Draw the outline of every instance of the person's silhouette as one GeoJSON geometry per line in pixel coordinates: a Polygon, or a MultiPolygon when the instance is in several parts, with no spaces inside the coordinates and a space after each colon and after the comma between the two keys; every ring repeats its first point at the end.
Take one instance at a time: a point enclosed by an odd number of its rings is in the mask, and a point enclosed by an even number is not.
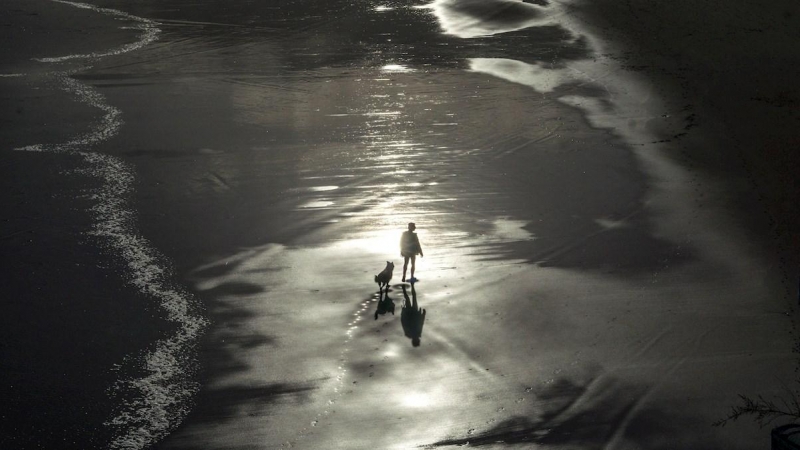
{"type": "Polygon", "coordinates": [[[415,228],[416,228],[414,222],[408,223],[408,230],[402,233],[400,244],[401,250],[401,255],[404,259],[402,282],[406,282],[406,275],[409,259],[411,263],[411,280],[412,282],[416,281],[414,277],[416,255],[419,253],[420,257],[424,257],[420,242],[416,233],[414,233],[415,228]]]}
{"type": "Polygon", "coordinates": [[[392,299],[388,297],[388,289],[388,285],[385,290],[385,295],[383,290],[381,290],[381,296],[379,299],[374,316],[376,321],[379,315],[384,315],[388,312],[391,312],[393,316],[395,312],[395,305],[392,299]]]}
{"type": "Polygon", "coordinates": [[[409,299],[405,284],[402,286],[403,294],[405,298],[401,313],[401,321],[406,337],[410,338],[414,347],[420,346],[422,331],[426,315],[426,310],[419,308],[414,283],[411,286],[411,293],[412,299],[409,299]]]}

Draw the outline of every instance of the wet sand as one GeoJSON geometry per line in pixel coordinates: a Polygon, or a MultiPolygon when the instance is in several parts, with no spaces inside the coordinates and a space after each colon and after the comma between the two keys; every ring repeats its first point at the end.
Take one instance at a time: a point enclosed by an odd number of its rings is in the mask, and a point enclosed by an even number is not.
{"type": "MultiPolygon", "coordinates": [[[[779,181],[786,171],[762,176],[746,167],[761,160],[743,144],[739,161],[719,156],[729,137],[718,128],[748,121],[695,95],[709,84],[693,64],[676,65],[653,46],[688,34],[680,28],[640,46],[612,47],[600,37],[625,46],[630,24],[657,20],[636,9],[517,5],[514,15],[493,14],[486,2],[438,2],[439,10],[340,4],[295,6],[142,4],[135,5],[102,4],[157,21],[159,40],[138,50],[102,58],[73,76],[120,110],[125,124],[90,150],[124,161],[136,180],[126,196],[138,235],[162,256],[169,275],[198,298],[211,325],[198,342],[199,366],[187,365],[184,382],[200,386],[179,412],[151,429],[159,448],[391,448],[523,445],[540,448],[768,448],[768,432],[746,420],[722,429],[709,426],[737,402],[737,394],[774,396],[794,380],[792,262],[782,257],[788,231],[763,232],[790,191],[779,181]],[[407,221],[416,221],[426,256],[418,260],[419,284],[400,285],[399,236],[407,221]],[[389,259],[397,264],[389,293],[396,312],[374,317],[379,295],[372,279],[389,259]],[[414,347],[404,331],[406,295],[426,311],[420,347],[414,347]],[[752,180],[765,200],[742,196],[752,180]],[[599,19],[614,21],[608,35],[599,19]]],[[[37,333],[17,325],[3,351],[18,361],[2,385],[37,379],[39,360],[79,381],[89,359],[98,383],[73,381],[46,396],[39,393],[52,376],[12,390],[21,413],[2,432],[19,449],[74,436],[74,448],[107,447],[107,433],[117,437],[141,425],[134,421],[103,428],[113,405],[83,421],[64,413],[88,396],[103,400],[114,379],[135,379],[143,349],[176,331],[156,302],[127,286],[125,262],[88,233],[96,222],[90,200],[75,194],[97,180],[55,171],[47,176],[76,202],[43,207],[50,191],[17,174],[43,166],[82,165],[69,155],[9,152],[10,170],[4,203],[20,205],[3,245],[30,259],[6,259],[10,274],[36,273],[11,285],[25,303],[14,308],[26,323],[46,324],[52,304],[71,303],[70,290],[89,290],[97,301],[73,308],[96,315],[60,321],[74,328],[102,322],[108,336],[78,336],[72,366],[45,354],[71,330],[53,334],[27,359],[37,333]],[[51,240],[18,241],[33,219],[44,208],[53,222],[51,240]],[[43,278],[53,287],[37,298],[29,294],[43,278]],[[100,284],[75,282],[91,277],[108,279],[110,294],[100,284]],[[30,271],[51,259],[61,261],[43,273],[30,271]],[[53,429],[53,416],[67,422],[70,432],[53,429]],[[90,274],[67,270],[68,263],[91,268],[90,274]],[[62,409],[41,406],[54,397],[65,404],[62,409]],[[89,394],[67,395],[72,386],[85,386],[89,394]]],[[[4,111],[5,122],[29,126],[3,128],[4,141],[18,146],[64,141],[58,130],[80,127],[81,119],[52,128],[4,111]]],[[[26,108],[37,101],[8,86],[30,82],[29,76],[2,78],[4,95],[26,108]]],[[[779,144],[792,142],[782,113],[762,125],[782,127],[779,144]]],[[[91,118],[91,108],[75,104],[57,107],[91,118]]],[[[127,441],[133,449],[155,441],[127,441]]]]}

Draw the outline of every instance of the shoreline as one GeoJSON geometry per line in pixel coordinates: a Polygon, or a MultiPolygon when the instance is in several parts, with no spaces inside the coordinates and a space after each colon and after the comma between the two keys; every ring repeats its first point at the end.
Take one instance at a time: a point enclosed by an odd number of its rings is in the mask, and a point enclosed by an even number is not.
{"type": "MultiPolygon", "coordinates": [[[[53,285],[59,292],[36,300],[35,305],[20,309],[18,319],[59,304],[65,306],[72,320],[34,338],[42,343],[24,344],[25,336],[55,318],[46,312],[29,319],[29,330],[18,322],[7,327],[20,348],[10,349],[10,357],[18,366],[8,377],[35,378],[23,393],[11,380],[7,386],[20,403],[35,403],[40,391],[49,392],[35,383],[49,384],[47,375],[30,376],[31,367],[57,365],[49,369],[69,379],[81,374],[88,379],[101,379],[106,383],[57,387],[49,396],[65,403],[62,407],[78,406],[86,410],[86,423],[66,413],[60,420],[71,438],[61,438],[35,429],[47,426],[45,416],[60,413],[58,407],[28,412],[9,419],[8,437],[19,446],[68,439],[75,447],[143,448],[162,438],[184,417],[197,386],[193,382],[196,339],[206,324],[191,294],[174,284],[168,260],[139,234],[137,213],[129,208],[136,174],[127,162],[96,149],[117,134],[123,123],[120,110],[108,103],[101,92],[73,77],[104,58],[135,51],[155,41],[159,32],[154,22],[119,11],[76,2],[56,0],[42,4],[6,4],[16,15],[39,16],[39,8],[46,9],[47,25],[55,17],[70,22],[56,31],[68,34],[82,25],[100,37],[87,46],[85,36],[70,39],[62,36],[58,46],[41,44],[53,37],[43,29],[34,37],[35,46],[44,56],[26,54],[27,46],[21,45],[10,60],[24,71],[10,78],[17,79],[29,89],[45,91],[45,95],[72,104],[61,111],[86,110],[85,122],[60,122],[56,131],[67,136],[43,141],[37,133],[19,138],[36,140],[5,150],[51,161],[65,155],[72,164],[62,168],[54,183],[67,187],[56,194],[43,190],[32,180],[11,186],[41,207],[46,207],[48,195],[74,196],[68,203],[81,206],[71,217],[80,217],[79,224],[67,220],[65,230],[49,229],[47,237],[58,242],[50,251],[73,247],[69,240],[79,241],[83,251],[73,259],[97,259],[97,263],[78,263],[79,269],[70,269],[71,260],[51,261],[40,282],[53,285]],[[109,323],[117,323],[120,313],[127,312],[127,319],[137,318],[116,331],[103,324],[90,331],[85,328],[92,315],[111,308],[109,323]],[[75,339],[74,349],[54,359],[51,348],[58,348],[67,336],[75,339]],[[101,352],[113,362],[87,362],[87,347],[97,347],[88,356],[101,352]],[[104,397],[86,404],[72,398],[76,391],[104,397]],[[88,273],[76,279],[65,278],[61,271],[88,273]],[[108,295],[106,286],[109,282],[125,295],[108,295]],[[91,301],[72,297],[82,287],[91,301]],[[74,308],[82,309],[87,317],[72,317],[74,308]],[[72,51],[65,55],[53,55],[54,48],[72,51]],[[22,355],[42,344],[49,344],[30,355],[22,355]],[[75,433],[75,428],[87,427],[91,431],[75,433]],[[127,305],[116,305],[112,300],[128,301],[127,305]],[[132,325],[139,331],[134,335],[127,329],[132,325]],[[70,354],[74,360],[61,361],[70,354]]],[[[30,301],[34,281],[25,277],[8,287],[19,297],[30,301]]],[[[26,272],[35,261],[13,267],[13,272],[26,272]]],[[[25,106],[18,107],[16,121],[27,120],[25,106]]],[[[6,160],[25,159],[25,156],[7,155],[6,160]]],[[[26,246],[12,241],[6,247],[26,246]]],[[[32,26],[24,21],[23,31],[32,26]]],[[[16,382],[26,386],[30,381],[16,382]]]]}

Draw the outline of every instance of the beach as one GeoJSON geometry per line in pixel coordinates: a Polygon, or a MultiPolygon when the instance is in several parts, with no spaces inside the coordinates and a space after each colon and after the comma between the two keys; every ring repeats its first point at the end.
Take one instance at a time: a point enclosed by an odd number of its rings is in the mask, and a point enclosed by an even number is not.
{"type": "Polygon", "coordinates": [[[788,1],[753,7],[747,3],[549,2],[442,0],[430,2],[141,2],[101,1],[94,3],[8,0],[2,7],[0,85],[4,222],[0,234],[6,303],[1,317],[0,448],[120,448],[131,449],[298,448],[385,449],[478,447],[652,449],[769,448],[769,430],[747,416],[725,427],[715,426],[743,396],[781,399],[796,390],[798,271],[797,145],[800,141],[797,80],[798,10],[788,1]],[[416,283],[401,282],[400,234],[414,221],[425,254],[416,258],[416,283]],[[386,293],[372,280],[389,261],[396,267],[386,293]]]}

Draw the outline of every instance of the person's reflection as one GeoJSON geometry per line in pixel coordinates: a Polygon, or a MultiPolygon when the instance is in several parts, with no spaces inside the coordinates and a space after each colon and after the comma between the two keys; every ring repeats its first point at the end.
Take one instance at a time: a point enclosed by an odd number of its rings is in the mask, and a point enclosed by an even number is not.
{"type": "Polygon", "coordinates": [[[375,315],[375,320],[377,320],[379,315],[384,315],[388,312],[391,312],[393,316],[395,312],[395,305],[392,299],[388,295],[389,288],[386,286],[385,293],[381,289],[381,295],[379,300],[377,304],[375,315]]]}
{"type": "Polygon", "coordinates": [[[414,284],[412,283],[411,288],[412,301],[408,295],[407,290],[405,285],[402,286],[403,294],[405,298],[402,308],[401,317],[401,322],[406,336],[412,340],[412,344],[415,348],[419,346],[426,314],[426,310],[419,308],[414,284]]]}

